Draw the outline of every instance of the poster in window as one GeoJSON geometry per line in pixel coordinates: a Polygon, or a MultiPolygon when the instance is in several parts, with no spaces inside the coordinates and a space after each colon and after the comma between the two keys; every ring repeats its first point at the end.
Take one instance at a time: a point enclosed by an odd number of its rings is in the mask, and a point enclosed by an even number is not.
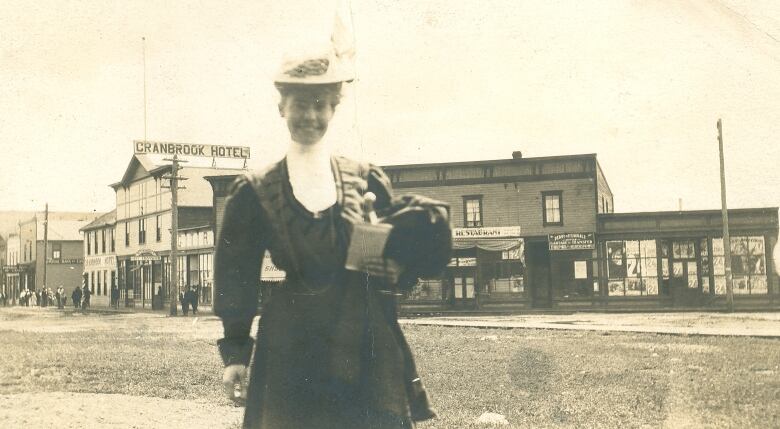
{"type": "Polygon", "coordinates": [[[639,260],[632,257],[626,258],[626,277],[639,277],[640,272],[639,269],[639,260]]]}
{"type": "Polygon", "coordinates": [[[687,262],[687,272],[688,288],[698,288],[697,266],[695,262],[687,262]]]}
{"type": "Polygon", "coordinates": [[[754,275],[757,274],[761,275],[765,274],[764,259],[764,255],[762,254],[756,255],[754,254],[747,257],[747,261],[748,265],[747,270],[749,273],[754,275]]]}
{"type": "Polygon", "coordinates": [[[713,259],[713,271],[715,275],[721,275],[719,276],[725,275],[725,257],[723,256],[715,256],[713,259]]]}
{"type": "Polygon", "coordinates": [[[669,260],[665,258],[661,260],[662,264],[662,275],[664,279],[668,279],[670,274],[669,267],[669,260]]]}
{"type": "Polygon", "coordinates": [[[748,238],[748,242],[749,250],[750,254],[755,255],[764,254],[764,237],[760,236],[752,236],[748,238]]]}
{"type": "Polygon", "coordinates": [[[656,240],[641,240],[640,245],[641,257],[648,258],[656,258],[656,240]]]}
{"type": "Polygon", "coordinates": [[[674,278],[682,278],[683,274],[683,263],[681,262],[674,262],[672,266],[672,274],[674,278]]]}
{"type": "Polygon", "coordinates": [[[709,278],[707,277],[702,277],[702,282],[701,280],[702,286],[702,292],[705,293],[710,293],[710,287],[709,278]]]}
{"type": "Polygon", "coordinates": [[[654,258],[642,258],[640,262],[640,270],[642,277],[657,277],[657,260],[654,258]]]}
{"type": "Polygon", "coordinates": [[[522,293],[524,290],[523,277],[512,277],[511,280],[511,292],[516,293],[522,293]]]}
{"type": "Polygon", "coordinates": [[[716,275],[714,279],[714,286],[715,294],[720,295],[725,295],[726,293],[726,284],[725,277],[721,275],[719,276],[716,275]]]}
{"type": "Polygon", "coordinates": [[[648,277],[650,278],[645,278],[643,279],[645,286],[646,295],[658,295],[658,281],[657,277],[648,277]]]}
{"type": "Polygon", "coordinates": [[[733,276],[733,294],[749,294],[748,279],[746,276],[733,276]]]}
{"type": "Polygon", "coordinates": [[[574,278],[577,279],[585,279],[588,277],[587,274],[587,261],[574,261],[574,274],[575,274],[574,278]]]}
{"type": "Polygon", "coordinates": [[[751,294],[768,294],[767,284],[767,280],[766,276],[750,276],[750,290],[751,294]]]}
{"type": "Polygon", "coordinates": [[[635,278],[628,278],[624,280],[626,283],[626,287],[625,296],[638,296],[642,294],[643,289],[641,279],[635,278]]]}
{"type": "Polygon", "coordinates": [[[608,272],[609,278],[623,278],[626,274],[626,269],[624,263],[624,255],[623,242],[619,241],[614,242],[607,242],[608,262],[608,272]]]}
{"type": "Polygon", "coordinates": [[[625,241],[625,252],[628,257],[632,257],[636,258],[640,256],[639,253],[639,241],[630,240],[629,241],[625,241]]]}
{"type": "Polygon", "coordinates": [[[706,238],[700,240],[700,255],[702,256],[706,256],[708,255],[707,240],[706,238]]]}
{"type": "Polygon", "coordinates": [[[712,254],[716,256],[722,256],[726,253],[725,252],[724,246],[722,238],[713,238],[712,241],[712,250],[713,250],[712,254]]]}
{"type": "Polygon", "coordinates": [[[661,256],[663,257],[667,257],[670,255],[669,248],[669,242],[667,241],[662,241],[661,244],[661,256]]]}
{"type": "Polygon", "coordinates": [[[624,284],[622,280],[618,280],[616,281],[612,280],[608,282],[608,294],[611,296],[620,296],[624,295],[624,284]]]}

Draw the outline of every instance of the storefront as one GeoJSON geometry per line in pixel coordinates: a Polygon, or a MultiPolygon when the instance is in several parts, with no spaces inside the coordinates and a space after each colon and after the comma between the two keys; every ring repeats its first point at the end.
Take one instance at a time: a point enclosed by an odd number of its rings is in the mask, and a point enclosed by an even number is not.
{"type": "MultiPolygon", "coordinates": [[[[720,211],[699,211],[695,212],[667,212],[632,214],[612,214],[601,217],[600,222],[603,231],[600,236],[599,245],[603,254],[604,277],[601,282],[603,289],[600,295],[603,306],[642,307],[711,308],[724,306],[727,294],[725,259],[726,249],[722,234],[720,211]]],[[[731,267],[735,308],[768,308],[778,304],[778,279],[772,259],[772,252],[777,242],[777,209],[745,209],[729,211],[731,267]]]]}
{"type": "Polygon", "coordinates": [[[131,256],[118,259],[119,306],[149,308],[157,310],[165,308],[164,304],[168,301],[167,287],[170,270],[168,257],[163,257],[151,250],[141,250],[131,256]]]}

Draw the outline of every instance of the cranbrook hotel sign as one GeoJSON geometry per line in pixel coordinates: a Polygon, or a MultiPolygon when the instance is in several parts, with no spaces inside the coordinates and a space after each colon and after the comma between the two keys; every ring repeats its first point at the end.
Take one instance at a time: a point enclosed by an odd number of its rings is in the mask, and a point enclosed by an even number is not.
{"type": "Polygon", "coordinates": [[[134,143],[134,154],[177,155],[192,156],[247,159],[250,158],[250,148],[241,146],[229,146],[198,144],[176,143],[145,141],[140,141],[136,140],[134,143]]]}

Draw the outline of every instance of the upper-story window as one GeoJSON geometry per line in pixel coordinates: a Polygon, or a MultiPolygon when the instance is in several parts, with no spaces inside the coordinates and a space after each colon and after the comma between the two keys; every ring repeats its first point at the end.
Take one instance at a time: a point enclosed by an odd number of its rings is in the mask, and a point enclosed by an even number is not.
{"type": "Polygon", "coordinates": [[[113,253],[115,252],[115,233],[113,228],[112,227],[109,231],[110,243],[110,252],[113,253]]]}
{"type": "Polygon", "coordinates": [[[161,216],[157,214],[156,219],[156,242],[160,242],[162,237],[161,220],[161,216]]]}
{"type": "Polygon", "coordinates": [[[53,243],[52,246],[52,259],[56,262],[60,262],[62,258],[62,244],[60,243],[53,243]]]}
{"type": "Polygon", "coordinates": [[[146,225],[145,218],[142,218],[138,220],[139,230],[139,244],[145,244],[146,242],[146,225]]]}
{"type": "Polygon", "coordinates": [[[130,242],[129,223],[129,221],[127,222],[125,222],[125,246],[129,248],[130,242]]]}
{"type": "Polygon", "coordinates": [[[542,201],[543,223],[544,226],[558,226],[563,225],[563,210],[562,191],[542,192],[542,201]]]}
{"type": "Polygon", "coordinates": [[[477,196],[464,196],[464,225],[467,227],[479,227],[483,226],[482,199],[482,195],[477,196]]]}
{"type": "Polygon", "coordinates": [[[106,231],[107,230],[103,229],[101,231],[101,248],[103,253],[107,253],[106,250],[107,250],[106,245],[106,231]]]}
{"type": "Polygon", "coordinates": [[[90,232],[86,232],[85,237],[86,235],[86,251],[87,255],[91,255],[92,251],[92,245],[91,247],[92,237],[92,233],[90,232]]]}

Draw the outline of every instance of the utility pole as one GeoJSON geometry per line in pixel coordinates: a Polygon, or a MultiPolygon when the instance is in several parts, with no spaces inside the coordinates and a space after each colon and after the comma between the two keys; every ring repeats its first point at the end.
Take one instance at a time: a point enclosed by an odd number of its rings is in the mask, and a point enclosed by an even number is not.
{"type": "Polygon", "coordinates": [[[727,296],[727,308],[728,312],[733,312],[734,308],[733,295],[733,285],[731,265],[731,256],[728,214],[726,198],[725,168],[722,130],[722,124],[721,119],[718,119],[717,124],[720,161],[720,173],[721,191],[722,213],[723,234],[725,266],[725,272],[727,296]]]}
{"type": "Polygon", "coordinates": [[[178,172],[180,168],[179,163],[188,161],[178,159],[178,155],[174,155],[172,159],[164,159],[172,162],[172,167],[170,175],[162,177],[170,179],[171,199],[171,236],[170,265],[171,270],[170,277],[170,288],[169,292],[170,306],[169,316],[177,316],[177,304],[179,291],[178,278],[178,205],[177,201],[179,188],[178,184],[179,180],[187,180],[183,177],[179,177],[178,172]]]}
{"type": "Polygon", "coordinates": [[[43,259],[43,287],[46,288],[47,286],[47,273],[48,251],[48,202],[45,206],[44,221],[44,236],[43,259]]]}

